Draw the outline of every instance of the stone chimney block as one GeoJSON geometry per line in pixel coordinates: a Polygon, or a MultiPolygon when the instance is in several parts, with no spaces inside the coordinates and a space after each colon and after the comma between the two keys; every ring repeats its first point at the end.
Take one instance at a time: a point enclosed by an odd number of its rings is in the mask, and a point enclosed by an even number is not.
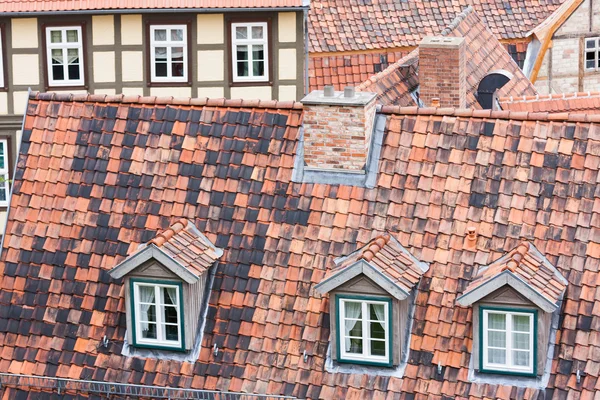
{"type": "Polygon", "coordinates": [[[419,67],[420,97],[426,106],[432,106],[434,99],[439,98],[439,107],[466,108],[466,94],[467,90],[466,75],[465,41],[463,37],[428,36],[423,39],[419,46],[419,67]]]}

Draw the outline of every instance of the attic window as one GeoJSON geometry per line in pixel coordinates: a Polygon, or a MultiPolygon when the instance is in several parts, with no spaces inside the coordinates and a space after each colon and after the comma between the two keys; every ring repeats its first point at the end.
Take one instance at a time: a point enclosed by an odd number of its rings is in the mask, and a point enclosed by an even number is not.
{"type": "Polygon", "coordinates": [[[329,295],[331,322],[331,356],[328,360],[336,368],[348,364],[355,364],[379,367],[399,367],[407,361],[409,339],[416,287],[421,277],[428,269],[427,265],[418,261],[394,238],[387,234],[377,237],[353,253],[335,260],[336,266],[327,277],[314,288],[321,293],[329,295]]]}
{"type": "Polygon", "coordinates": [[[183,349],[183,338],[182,319],[183,311],[182,286],[181,282],[131,279],[132,305],[134,325],[134,345],[141,347],[145,346],[155,348],[183,349]]]}
{"type": "MultiPolygon", "coordinates": [[[[195,359],[192,350],[200,348],[203,319],[206,311],[212,282],[210,278],[217,260],[222,254],[222,250],[217,248],[187,219],[180,219],[149,242],[144,244],[109,272],[112,278],[119,279],[124,278],[127,322],[127,343],[135,349],[154,349],[187,352],[191,360],[195,359]]],[[[147,356],[152,354],[128,353],[134,356],[147,356]]]]}
{"type": "Polygon", "coordinates": [[[585,66],[586,70],[597,70],[600,66],[600,38],[596,37],[592,38],[587,38],[585,41],[585,66]]]}

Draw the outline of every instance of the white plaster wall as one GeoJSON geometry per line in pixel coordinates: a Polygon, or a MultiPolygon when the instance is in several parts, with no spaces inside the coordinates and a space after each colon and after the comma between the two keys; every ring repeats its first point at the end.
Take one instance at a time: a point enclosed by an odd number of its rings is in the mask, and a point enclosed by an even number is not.
{"type": "Polygon", "coordinates": [[[260,86],[252,87],[231,87],[231,94],[230,98],[235,99],[252,99],[271,100],[272,98],[271,86],[260,86]]]}
{"type": "Polygon", "coordinates": [[[142,43],[143,32],[142,25],[142,16],[138,14],[133,14],[131,15],[121,15],[121,40],[122,44],[127,45],[141,45],[142,43]]]}
{"type": "Polygon", "coordinates": [[[92,25],[93,45],[112,45],[115,43],[114,30],[114,15],[99,15],[97,16],[92,16],[92,25]]]}
{"type": "Polygon", "coordinates": [[[200,98],[208,97],[209,98],[224,98],[224,88],[222,87],[200,87],[199,89],[198,87],[197,97],[200,98]]]}
{"type": "Polygon", "coordinates": [[[197,19],[197,44],[220,44],[224,43],[224,14],[198,14],[197,19]]]}
{"type": "Polygon", "coordinates": [[[116,90],[114,89],[95,89],[94,93],[96,94],[107,95],[114,95],[116,94],[116,90]]]}
{"type": "Polygon", "coordinates": [[[202,51],[198,51],[198,81],[224,81],[224,51],[220,50],[204,50],[202,51]]]}
{"type": "Polygon", "coordinates": [[[138,95],[142,96],[144,92],[144,88],[142,87],[125,87],[122,89],[122,93],[125,95],[138,95]]]}
{"type": "Polygon", "coordinates": [[[0,114],[8,114],[8,93],[6,92],[0,92],[0,114]]]}
{"type": "Polygon", "coordinates": [[[571,15],[562,25],[555,33],[555,36],[559,36],[565,34],[582,33],[584,34],[589,32],[589,18],[590,4],[589,0],[585,0],[571,15]]]}
{"type": "Polygon", "coordinates": [[[297,100],[296,97],[296,93],[297,87],[294,85],[280,85],[279,88],[279,93],[278,100],[283,101],[290,101],[297,100]]]}
{"type": "Polygon", "coordinates": [[[579,75],[579,68],[580,58],[582,54],[582,50],[579,45],[579,38],[568,38],[563,39],[555,39],[553,42],[553,46],[550,50],[552,53],[552,74],[553,78],[562,76],[579,75]]]}
{"type": "Polygon", "coordinates": [[[294,80],[297,78],[296,65],[296,49],[279,49],[279,80],[294,80]]]}
{"type": "Polygon", "coordinates": [[[152,87],[150,90],[151,95],[156,96],[166,97],[170,96],[179,98],[180,97],[191,97],[191,87],[152,87]]]}
{"type": "Polygon", "coordinates": [[[293,12],[282,12],[278,14],[278,36],[279,42],[296,42],[296,14],[293,12]]]}
{"type": "Polygon", "coordinates": [[[111,51],[107,52],[93,52],[93,68],[94,82],[98,83],[115,82],[115,52],[111,51]]]}
{"type": "Polygon", "coordinates": [[[583,91],[600,91],[600,72],[596,72],[596,73],[589,74],[584,76],[583,83],[583,91]]]}
{"type": "Polygon", "coordinates": [[[28,92],[26,91],[17,91],[13,92],[13,105],[14,109],[13,113],[18,115],[22,115],[24,112],[27,104],[28,98],[28,92]]]}
{"type": "Polygon", "coordinates": [[[551,84],[551,93],[559,93],[578,92],[579,83],[578,85],[579,80],[578,76],[564,76],[562,77],[553,77],[551,84]]]}
{"type": "Polygon", "coordinates": [[[12,45],[13,48],[38,48],[38,29],[37,18],[13,18],[11,21],[12,45]]]}
{"type": "Polygon", "coordinates": [[[143,73],[144,69],[143,64],[143,52],[139,51],[122,51],[122,78],[123,82],[134,82],[143,81],[143,73]]]}
{"type": "Polygon", "coordinates": [[[13,54],[12,59],[12,70],[13,74],[12,85],[39,85],[39,74],[40,62],[38,54],[13,54]]]}

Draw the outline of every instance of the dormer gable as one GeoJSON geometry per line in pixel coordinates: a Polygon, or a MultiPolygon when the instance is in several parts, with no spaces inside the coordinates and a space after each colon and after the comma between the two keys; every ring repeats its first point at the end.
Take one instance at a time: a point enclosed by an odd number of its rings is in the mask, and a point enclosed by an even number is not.
{"type": "Polygon", "coordinates": [[[222,256],[223,251],[218,248],[187,219],[180,219],[150,241],[139,246],[137,250],[108,272],[113,279],[124,279],[127,323],[127,341],[132,349],[131,354],[142,357],[155,355],[143,349],[193,353],[198,350],[202,335],[203,320],[212,283],[211,273],[217,260],[222,256]]]}

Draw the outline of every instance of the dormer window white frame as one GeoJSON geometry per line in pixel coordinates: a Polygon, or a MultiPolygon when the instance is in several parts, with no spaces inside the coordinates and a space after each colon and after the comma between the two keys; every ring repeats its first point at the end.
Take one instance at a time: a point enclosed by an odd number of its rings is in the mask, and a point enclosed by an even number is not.
{"type": "Polygon", "coordinates": [[[184,321],[182,282],[137,279],[131,278],[130,282],[131,288],[131,310],[133,310],[133,344],[137,347],[185,351],[184,330],[182,326],[184,321]]]}
{"type": "Polygon", "coordinates": [[[536,376],[537,354],[537,310],[532,310],[490,307],[480,306],[480,343],[481,347],[480,354],[481,371],[524,376],[536,376]]]}
{"type": "Polygon", "coordinates": [[[10,190],[9,179],[9,171],[8,142],[6,139],[0,139],[0,207],[4,207],[8,206],[8,201],[10,190]]]}
{"type": "Polygon", "coordinates": [[[586,38],[585,41],[584,57],[585,69],[588,71],[595,71],[599,70],[600,66],[600,37],[594,37],[590,38],[586,38]]]}
{"type": "Polygon", "coordinates": [[[50,87],[63,86],[84,86],[84,58],[82,28],[81,26],[66,26],[64,27],[46,27],[46,52],[47,62],[48,84],[50,87]]]}
{"type": "Polygon", "coordinates": [[[337,342],[339,350],[338,361],[359,364],[389,366],[393,364],[391,348],[392,344],[392,320],[391,316],[392,302],[391,298],[385,298],[362,296],[336,295],[338,318],[337,342]]]}
{"type": "Polygon", "coordinates": [[[186,24],[179,24],[175,25],[150,25],[150,70],[151,82],[155,83],[188,82],[188,33],[186,24]]]}
{"type": "Polygon", "coordinates": [[[269,35],[267,22],[245,22],[243,23],[231,23],[231,29],[232,77],[234,82],[264,82],[269,80],[269,46],[268,39],[269,35]]]}

